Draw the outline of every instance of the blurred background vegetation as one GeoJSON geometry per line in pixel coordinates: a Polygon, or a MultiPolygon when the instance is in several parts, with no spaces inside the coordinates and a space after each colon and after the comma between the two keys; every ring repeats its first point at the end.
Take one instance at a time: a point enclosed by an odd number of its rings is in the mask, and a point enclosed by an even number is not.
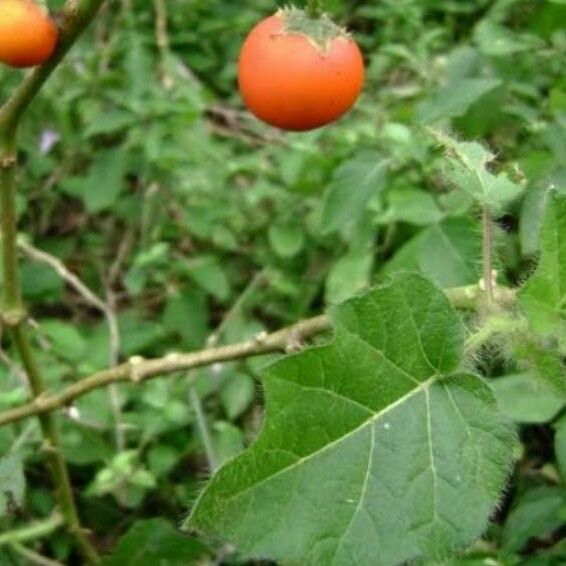
{"type": "MultiPolygon", "coordinates": [[[[497,244],[499,281],[515,284],[525,279],[536,255],[545,194],[551,185],[566,193],[566,3],[562,0],[326,0],[326,10],[355,34],[367,61],[366,92],[354,110],[334,126],[306,134],[284,134],[258,122],[244,110],[236,88],[237,57],[243,38],[258,20],[274,11],[278,3],[267,0],[123,0],[108,2],[93,26],[49,83],[28,116],[21,136],[20,231],[25,241],[57,257],[117,312],[120,330],[120,359],[204,348],[211,333],[221,344],[239,341],[317,313],[399,269],[418,269],[445,288],[476,283],[481,274],[478,214],[472,203],[451,193],[443,176],[443,157],[426,127],[450,128],[458,137],[484,141],[497,156],[496,167],[525,185],[525,196],[498,219],[497,244]]],[[[119,389],[126,449],[115,451],[112,410],[106,390],[90,394],[60,416],[65,450],[86,524],[97,533],[99,547],[109,549],[139,519],[160,516],[178,524],[210,471],[194,412],[202,404],[211,433],[214,456],[219,463],[239,452],[255,435],[261,419],[261,388],[257,380],[266,359],[214,366],[189,376],[181,376],[119,389]]],[[[23,279],[25,297],[37,322],[36,345],[51,391],[109,365],[107,321],[48,266],[24,256],[23,279]]],[[[557,564],[566,562],[565,550],[558,547],[521,562],[516,553],[535,553],[556,540],[548,537],[564,519],[564,501],[553,492],[555,513],[543,523],[532,505],[518,517],[511,512],[529,489],[557,485],[550,422],[559,408],[550,399],[535,407],[518,401],[521,384],[504,392],[511,416],[524,424],[522,463],[481,551],[486,555],[515,557],[504,563],[557,564]],[[528,545],[531,536],[546,542],[528,545]]],[[[0,531],[49,514],[54,502],[38,451],[41,438],[34,420],[0,430],[0,455],[17,447],[26,455],[27,500],[15,514],[0,519],[0,531]]],[[[8,408],[26,399],[15,365],[0,366],[0,408],[8,408]]],[[[68,538],[62,532],[37,547],[63,561],[71,561],[68,538]]],[[[501,355],[491,353],[481,360],[487,373],[496,376],[517,373],[501,355]]],[[[0,100],[4,100],[22,78],[19,72],[0,69],[0,100]]],[[[27,563],[7,552],[0,554],[2,564],[27,563]]],[[[63,2],[48,2],[55,11],[63,2]]]]}

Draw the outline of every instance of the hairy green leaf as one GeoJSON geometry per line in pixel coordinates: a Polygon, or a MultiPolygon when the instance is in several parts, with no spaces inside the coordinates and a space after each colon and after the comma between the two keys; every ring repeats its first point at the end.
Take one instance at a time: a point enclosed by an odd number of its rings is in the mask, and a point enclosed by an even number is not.
{"type": "Polygon", "coordinates": [[[541,257],[537,270],[523,288],[520,294],[520,303],[527,316],[534,330],[545,335],[554,335],[558,337],[564,348],[566,344],[566,197],[555,195],[550,201],[542,231],[541,242],[541,257]]]}
{"type": "Polygon", "coordinates": [[[522,188],[510,180],[504,172],[496,175],[489,171],[489,166],[495,158],[493,154],[480,144],[476,142],[460,142],[444,133],[435,130],[433,134],[435,138],[446,151],[447,166],[446,173],[450,181],[459,189],[469,194],[480,204],[488,208],[495,213],[499,213],[522,193],[522,188]]]}
{"type": "Polygon", "coordinates": [[[483,530],[505,482],[515,436],[497,409],[491,390],[481,379],[460,369],[464,332],[459,317],[439,290],[419,275],[396,276],[390,283],[343,304],[332,312],[336,339],[331,343],[276,362],[266,373],[264,383],[267,399],[266,419],[260,436],[250,449],[223,467],[202,494],[186,524],[231,542],[246,556],[265,557],[289,563],[349,565],[396,564],[421,556],[442,556],[473,541],[483,530]]]}
{"type": "Polygon", "coordinates": [[[443,288],[462,286],[477,282],[480,276],[480,270],[481,244],[477,227],[472,221],[465,218],[449,218],[422,231],[401,248],[391,260],[384,267],[382,274],[387,275],[400,271],[419,271],[436,284],[443,288]]]}

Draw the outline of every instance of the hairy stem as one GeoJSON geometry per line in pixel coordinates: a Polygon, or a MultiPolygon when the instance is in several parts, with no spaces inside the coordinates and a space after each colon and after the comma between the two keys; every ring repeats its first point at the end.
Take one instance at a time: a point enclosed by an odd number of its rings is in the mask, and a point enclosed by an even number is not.
{"type": "Polygon", "coordinates": [[[21,407],[0,413],[0,426],[19,421],[34,415],[55,411],[69,405],[76,399],[94,390],[112,383],[124,382],[137,383],[182,371],[210,365],[219,362],[232,361],[275,352],[284,352],[290,344],[300,338],[305,339],[329,329],[330,322],[327,316],[320,316],[315,318],[304,320],[290,327],[242,343],[207,349],[191,353],[173,353],[161,358],[154,359],[132,358],[127,362],[97,373],[79,381],[58,394],[44,395],[21,407]]]}
{"type": "Polygon", "coordinates": [[[488,304],[493,304],[494,300],[494,287],[493,264],[493,222],[491,214],[488,208],[484,207],[482,214],[483,238],[482,263],[483,267],[483,278],[486,296],[488,304]]]}
{"type": "MultiPolygon", "coordinates": [[[[298,341],[307,339],[330,329],[330,320],[326,315],[301,321],[291,326],[242,343],[206,349],[190,353],[173,353],[161,358],[152,359],[132,358],[127,362],[94,374],[79,381],[58,394],[46,395],[22,406],[0,413],[0,426],[19,421],[38,414],[54,411],[66,407],[79,398],[98,388],[104,387],[111,383],[125,382],[136,383],[186,370],[207,366],[220,362],[233,361],[275,352],[285,352],[298,341]]],[[[454,307],[464,310],[479,310],[484,292],[478,285],[472,285],[444,290],[454,307]]],[[[516,292],[512,289],[500,287],[495,290],[495,299],[498,305],[505,307],[513,304],[516,298],[516,292]]]]}

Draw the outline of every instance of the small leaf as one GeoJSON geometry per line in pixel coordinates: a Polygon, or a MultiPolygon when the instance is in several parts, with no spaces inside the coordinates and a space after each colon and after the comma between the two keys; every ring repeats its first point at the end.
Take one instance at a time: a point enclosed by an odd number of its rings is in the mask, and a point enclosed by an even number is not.
{"type": "Polygon", "coordinates": [[[381,154],[371,151],[365,151],[340,166],[334,173],[333,178],[326,193],[322,212],[321,231],[325,234],[339,230],[343,227],[358,220],[371,198],[376,196],[384,189],[389,163],[381,154]]]}
{"type": "Polygon", "coordinates": [[[416,225],[420,225],[424,226],[437,223],[442,219],[442,213],[432,195],[423,190],[407,189],[392,191],[388,196],[388,206],[385,211],[378,216],[378,221],[382,224],[389,224],[399,222],[404,222],[416,225]]]}
{"type": "Polygon", "coordinates": [[[103,134],[114,134],[139,123],[139,118],[128,112],[121,110],[113,110],[109,111],[103,110],[92,117],[89,123],[83,132],[83,136],[89,138],[103,134]]]}
{"type": "Polygon", "coordinates": [[[488,19],[486,19],[479,23],[474,31],[474,37],[479,47],[481,52],[487,55],[498,57],[508,56],[531,49],[537,48],[540,43],[534,36],[528,36],[525,34],[518,34],[488,19]]]}
{"type": "Polygon", "coordinates": [[[77,328],[69,324],[56,320],[51,319],[41,321],[41,331],[47,335],[50,341],[52,350],[55,354],[66,360],[73,361],[79,361],[84,358],[86,347],[86,343],[77,328]]]}
{"type": "Polygon", "coordinates": [[[524,373],[507,376],[493,380],[492,385],[498,401],[499,406],[504,413],[517,423],[545,423],[551,420],[565,405],[564,399],[559,398],[553,388],[547,387],[539,380],[528,374],[524,373]]]}
{"type": "Polygon", "coordinates": [[[373,250],[353,250],[338,260],[332,268],[327,278],[325,298],[327,303],[332,304],[344,301],[363,289],[368,287],[370,283],[370,277],[373,264],[373,250]]]}
{"type": "Polygon", "coordinates": [[[302,226],[298,223],[286,223],[284,224],[275,224],[271,226],[268,233],[270,244],[274,252],[279,256],[285,258],[289,258],[298,254],[304,246],[305,240],[305,235],[302,226]]]}
{"type": "Polygon", "coordinates": [[[120,333],[122,337],[122,351],[124,355],[130,355],[141,354],[150,349],[165,338],[166,334],[164,328],[159,324],[142,319],[137,311],[131,310],[123,310],[120,314],[118,318],[120,333]]]}
{"type": "Polygon", "coordinates": [[[522,188],[510,180],[504,172],[496,176],[488,170],[489,164],[494,160],[495,156],[480,144],[476,142],[460,142],[439,131],[432,131],[434,137],[446,150],[448,167],[446,173],[448,178],[456,187],[472,196],[480,205],[485,206],[495,213],[499,213],[522,193],[522,188]]]}
{"type": "Polygon", "coordinates": [[[148,466],[153,475],[157,477],[166,475],[174,468],[182,457],[182,453],[176,449],[165,444],[157,444],[149,450],[147,456],[148,466]]]}
{"type": "Polygon", "coordinates": [[[554,335],[561,341],[562,348],[566,348],[566,197],[555,195],[550,201],[542,230],[541,241],[541,257],[537,270],[521,291],[519,295],[520,304],[526,314],[533,329],[537,332],[544,335],[554,335]]]}
{"type": "Polygon", "coordinates": [[[0,458],[0,518],[13,513],[23,505],[26,485],[22,461],[20,455],[16,454],[9,454],[0,458]]]}
{"type": "Polygon", "coordinates": [[[177,294],[168,297],[163,314],[163,323],[167,331],[176,332],[183,338],[183,347],[188,348],[195,349],[203,345],[209,330],[207,305],[203,292],[195,288],[189,288],[184,289],[177,294]]]}
{"type": "Polygon", "coordinates": [[[438,224],[430,227],[419,234],[402,247],[383,269],[382,274],[387,275],[400,271],[419,271],[439,286],[443,288],[462,286],[476,283],[480,276],[480,270],[481,244],[475,223],[466,218],[449,218],[438,224]]]}
{"type": "Polygon", "coordinates": [[[430,99],[423,102],[418,108],[418,116],[421,122],[426,123],[432,123],[442,119],[452,118],[464,115],[472,105],[479,100],[486,94],[492,91],[501,85],[502,81],[498,79],[466,79],[458,78],[441,89],[430,99]]]}
{"type": "Polygon", "coordinates": [[[57,273],[50,267],[44,264],[24,262],[22,266],[22,291],[26,299],[37,301],[54,301],[62,296],[64,288],[64,283],[57,273]]]}
{"type": "Polygon", "coordinates": [[[86,177],[75,177],[67,180],[62,184],[62,188],[65,192],[82,200],[88,212],[94,214],[108,209],[115,204],[123,187],[123,178],[126,172],[127,158],[121,150],[107,150],[99,155],[92,165],[86,177]]]}
{"type": "Polygon", "coordinates": [[[382,564],[399,564],[423,557],[437,558],[469,544],[484,531],[491,511],[505,482],[515,443],[515,434],[499,413],[491,391],[481,378],[460,371],[464,336],[464,326],[442,292],[418,275],[406,275],[335,308],[332,316],[336,334],[334,342],[282,359],[267,370],[263,380],[267,397],[266,418],[258,440],[244,453],[220,469],[198,500],[186,524],[235,544],[244,557],[267,558],[285,563],[360,566],[374,563],[377,555],[382,564]]]}
{"type": "Polygon", "coordinates": [[[249,375],[241,373],[236,373],[228,379],[228,380],[223,386],[220,395],[226,414],[231,421],[237,418],[245,412],[252,402],[255,396],[255,385],[254,381],[249,375]]]}
{"type": "Polygon", "coordinates": [[[76,426],[71,427],[65,427],[62,433],[62,447],[65,458],[68,462],[78,465],[87,465],[97,463],[103,463],[112,457],[112,448],[103,438],[99,432],[76,426]]]}
{"type": "Polygon", "coordinates": [[[218,300],[223,301],[227,299],[230,293],[230,286],[228,278],[224,270],[215,256],[202,256],[201,257],[193,258],[185,262],[184,268],[188,274],[198,286],[218,300]]]}
{"type": "Polygon", "coordinates": [[[126,564],[130,566],[184,566],[188,564],[195,564],[206,552],[206,547],[200,542],[186,536],[179,532],[164,519],[159,518],[136,522],[120,540],[117,545],[112,556],[104,560],[103,566],[122,566],[126,564]]]}
{"type": "Polygon", "coordinates": [[[529,491],[522,495],[516,502],[508,517],[503,530],[502,544],[504,552],[518,552],[528,543],[529,539],[537,537],[545,538],[555,530],[564,525],[564,519],[566,515],[566,491],[560,487],[553,488],[541,487],[529,491]]]}

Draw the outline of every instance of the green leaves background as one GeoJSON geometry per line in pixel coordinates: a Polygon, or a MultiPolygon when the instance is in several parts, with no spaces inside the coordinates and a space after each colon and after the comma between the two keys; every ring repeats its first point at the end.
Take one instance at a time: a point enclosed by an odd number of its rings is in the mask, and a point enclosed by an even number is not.
{"type": "MultiPolygon", "coordinates": [[[[382,533],[383,561],[422,554],[426,561],[461,565],[488,561],[516,565],[565,563],[566,551],[558,539],[565,466],[562,258],[566,155],[563,0],[484,0],[326,0],[326,9],[358,39],[367,63],[367,87],[355,109],[332,127],[302,135],[284,135],[260,124],[244,111],[235,83],[238,48],[249,29],[283,1],[166,0],[168,46],[156,45],[156,1],[111,2],[35,103],[21,132],[18,208],[21,237],[64,261],[101,298],[112,287],[122,339],[121,359],[200,349],[222,323],[221,343],[237,342],[315,315],[347,300],[335,313],[335,341],[263,371],[265,358],[204,368],[192,375],[218,455],[232,470],[257,468],[270,495],[250,504],[241,526],[224,515],[222,489],[234,492],[244,480],[222,471],[193,515],[205,531],[237,539],[245,551],[285,556],[287,539],[251,538],[245,530],[262,514],[259,530],[289,531],[305,553],[342,563],[369,560],[368,549],[355,538],[399,527],[409,544],[393,546],[382,533]],[[481,238],[478,203],[488,204],[495,218],[495,260],[499,284],[519,290],[519,305],[487,321],[469,311],[456,318],[438,290],[476,284],[481,275],[481,238]],[[426,390],[374,362],[376,355],[370,341],[387,336],[380,349],[412,376],[426,381],[439,370],[428,390],[438,470],[439,521],[430,523],[433,487],[427,444],[426,390]],[[520,440],[504,491],[498,491],[508,456],[506,425],[495,439],[478,427],[499,420],[488,387],[495,392],[500,411],[513,421],[520,440]],[[293,476],[311,497],[310,503],[292,490],[287,511],[274,485],[293,476]],[[376,308],[357,294],[378,285],[378,325],[357,323],[376,308]],[[321,464],[322,483],[308,483],[304,470],[328,455],[337,475],[321,464]],[[261,452],[262,440],[240,457],[257,436],[262,422],[270,446],[289,446],[292,452],[261,452]],[[423,361],[408,314],[414,313],[435,372],[423,361]],[[381,286],[408,270],[416,290],[381,286]],[[445,360],[426,339],[440,335],[450,329],[445,360]],[[421,315],[429,298],[443,316],[437,327],[421,315]],[[475,349],[469,347],[486,322],[497,328],[475,349]],[[481,539],[454,556],[434,556],[452,545],[465,546],[480,533],[481,539]],[[323,380],[317,359],[328,352],[332,379],[323,380]],[[469,489],[455,489],[456,466],[467,475],[469,489]],[[482,487],[472,462],[494,481],[482,487]],[[479,461],[471,447],[480,447],[492,460],[479,461]],[[371,434],[375,436],[373,467],[368,466],[371,434]],[[276,524],[275,502],[288,523],[276,524]],[[445,391],[450,392],[465,420],[460,419],[445,391]],[[284,425],[297,415],[304,428],[284,425]],[[366,471],[374,471],[361,498],[366,471]],[[505,458],[497,463],[487,444],[505,458]],[[285,472],[298,456],[308,459],[285,472]],[[268,420],[262,418],[267,393],[268,420]],[[441,144],[429,131],[442,132],[441,144]]],[[[128,450],[116,451],[108,393],[100,390],[77,401],[75,411],[58,413],[64,449],[84,522],[102,549],[122,558],[134,549],[147,548],[146,563],[178,563],[179,555],[242,564],[238,549],[228,554],[223,540],[214,539],[206,550],[174,529],[196,501],[210,472],[188,395],[185,374],[119,390],[128,450]]],[[[108,324],[51,270],[22,256],[23,292],[37,326],[32,338],[50,391],[58,391],[108,364],[108,324]]],[[[35,422],[0,429],[0,469],[17,470],[1,476],[0,491],[17,495],[17,512],[0,516],[2,534],[51,516],[54,501],[44,473],[41,435],[35,422]]],[[[0,364],[0,411],[23,403],[28,394],[17,365],[0,364]]],[[[27,546],[64,564],[75,559],[64,529],[27,546]]],[[[22,75],[0,67],[0,100],[6,99],[22,75]]],[[[0,564],[22,561],[12,547],[1,547],[0,564]]],[[[1,351],[15,360],[9,340],[3,338],[1,351]]],[[[64,0],[48,0],[50,9],[60,9],[64,0]]]]}

